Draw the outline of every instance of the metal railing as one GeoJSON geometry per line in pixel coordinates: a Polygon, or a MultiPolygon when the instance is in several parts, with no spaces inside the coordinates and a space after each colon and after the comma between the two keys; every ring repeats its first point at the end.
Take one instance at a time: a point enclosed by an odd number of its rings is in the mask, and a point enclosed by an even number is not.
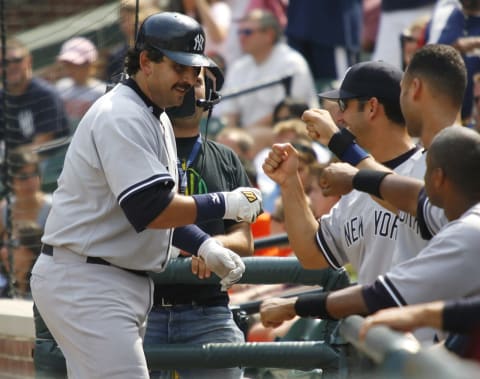
{"type": "Polygon", "coordinates": [[[374,362],[375,366],[366,372],[357,372],[358,377],[366,378],[405,379],[472,379],[480,377],[480,365],[474,362],[462,360],[442,347],[422,348],[417,341],[401,333],[396,332],[384,326],[377,326],[369,330],[364,341],[359,340],[358,334],[364,318],[360,316],[351,316],[341,321],[339,329],[340,334],[358,351],[374,362]]]}

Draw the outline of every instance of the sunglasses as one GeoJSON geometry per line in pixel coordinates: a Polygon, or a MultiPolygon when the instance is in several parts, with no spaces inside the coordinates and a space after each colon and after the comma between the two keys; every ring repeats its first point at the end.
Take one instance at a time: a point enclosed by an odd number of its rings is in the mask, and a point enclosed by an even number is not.
{"type": "Polygon", "coordinates": [[[343,113],[347,109],[348,101],[353,99],[357,99],[360,102],[369,102],[367,101],[371,98],[363,97],[353,97],[355,98],[344,99],[340,99],[342,98],[337,99],[337,103],[339,107],[339,110],[343,113]]]}
{"type": "Polygon", "coordinates": [[[237,33],[240,35],[249,36],[258,31],[260,29],[246,28],[242,28],[244,29],[239,29],[237,33]]]}
{"type": "Polygon", "coordinates": [[[25,56],[21,56],[19,57],[8,58],[4,61],[8,64],[18,64],[22,62],[24,60],[25,56]]]}
{"type": "Polygon", "coordinates": [[[39,176],[39,173],[37,172],[33,172],[31,173],[22,173],[14,176],[14,178],[19,180],[22,181],[28,180],[28,179],[39,176]]]}

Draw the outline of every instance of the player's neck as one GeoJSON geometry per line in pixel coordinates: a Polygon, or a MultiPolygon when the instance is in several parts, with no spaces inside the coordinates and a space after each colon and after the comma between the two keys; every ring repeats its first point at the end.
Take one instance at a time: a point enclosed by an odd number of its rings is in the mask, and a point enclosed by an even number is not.
{"type": "Polygon", "coordinates": [[[412,149],[415,145],[407,133],[405,129],[400,126],[396,125],[387,126],[383,124],[383,128],[378,129],[374,136],[370,136],[367,141],[371,142],[365,147],[374,158],[379,162],[387,162],[396,158],[412,149]]]}
{"type": "Polygon", "coordinates": [[[181,125],[175,122],[174,127],[174,134],[176,138],[186,138],[198,136],[200,133],[200,129],[198,125],[181,125]]]}

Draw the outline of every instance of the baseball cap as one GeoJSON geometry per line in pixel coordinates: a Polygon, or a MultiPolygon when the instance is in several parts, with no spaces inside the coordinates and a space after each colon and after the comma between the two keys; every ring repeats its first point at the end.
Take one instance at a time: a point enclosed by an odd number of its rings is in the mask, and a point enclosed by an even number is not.
{"type": "Polygon", "coordinates": [[[380,61],[369,61],[359,63],[352,66],[346,71],[344,78],[339,88],[323,92],[318,95],[321,98],[334,100],[341,99],[347,99],[363,97],[375,97],[385,99],[398,100],[400,96],[400,83],[403,73],[401,70],[390,64],[380,61]]]}
{"type": "Polygon", "coordinates": [[[83,37],[75,37],[66,41],[62,46],[59,54],[57,58],[60,61],[69,62],[74,64],[79,65],[86,63],[93,63],[97,58],[97,50],[93,43],[89,40],[83,37]]]}

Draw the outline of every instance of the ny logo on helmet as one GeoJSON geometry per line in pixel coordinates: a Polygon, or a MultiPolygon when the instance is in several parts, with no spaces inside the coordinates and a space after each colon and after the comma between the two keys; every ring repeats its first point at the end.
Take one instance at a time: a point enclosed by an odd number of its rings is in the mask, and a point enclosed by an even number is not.
{"type": "Polygon", "coordinates": [[[201,34],[197,34],[194,40],[195,45],[194,45],[193,49],[196,51],[203,52],[204,48],[204,44],[205,40],[203,36],[201,34]]]}

